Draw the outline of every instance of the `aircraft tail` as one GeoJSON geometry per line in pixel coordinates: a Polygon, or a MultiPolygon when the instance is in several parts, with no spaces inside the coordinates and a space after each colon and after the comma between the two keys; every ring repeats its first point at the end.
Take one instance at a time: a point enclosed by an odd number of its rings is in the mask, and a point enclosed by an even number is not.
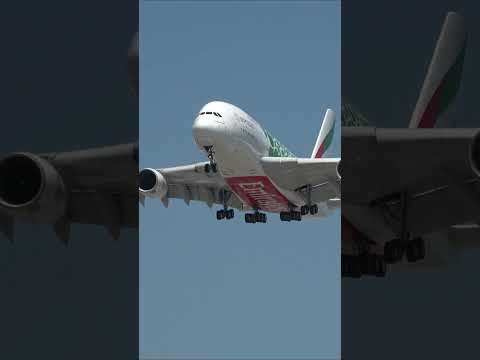
{"type": "Polygon", "coordinates": [[[463,17],[455,12],[449,12],[444,23],[425,79],[409,125],[410,128],[430,128],[435,127],[438,119],[441,114],[445,112],[454,99],[459,89],[466,48],[467,35],[463,17]]]}
{"type": "Polygon", "coordinates": [[[317,138],[315,146],[312,153],[311,158],[322,158],[325,152],[331,144],[333,138],[335,118],[335,114],[333,110],[327,108],[324,118],[320,131],[317,138]]]}

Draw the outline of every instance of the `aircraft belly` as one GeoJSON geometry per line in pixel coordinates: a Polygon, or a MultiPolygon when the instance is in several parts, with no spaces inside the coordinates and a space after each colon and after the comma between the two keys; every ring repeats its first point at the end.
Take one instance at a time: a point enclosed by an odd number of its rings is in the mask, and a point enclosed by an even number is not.
{"type": "Polygon", "coordinates": [[[247,207],[254,209],[263,210],[269,212],[275,212],[288,211],[291,201],[286,191],[279,188],[274,183],[264,172],[259,160],[262,155],[258,153],[247,144],[238,142],[232,142],[229,148],[219,149],[216,154],[216,160],[219,166],[219,170],[232,191],[236,194],[247,207]]]}

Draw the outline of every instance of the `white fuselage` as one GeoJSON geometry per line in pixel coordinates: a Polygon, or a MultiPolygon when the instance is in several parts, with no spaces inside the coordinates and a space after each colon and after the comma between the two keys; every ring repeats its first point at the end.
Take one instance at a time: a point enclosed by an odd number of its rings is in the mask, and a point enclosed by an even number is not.
{"type": "MultiPolygon", "coordinates": [[[[290,209],[299,207],[305,203],[305,199],[295,192],[280,188],[265,173],[262,167],[261,158],[270,155],[272,145],[267,133],[250,115],[233,105],[223,102],[215,101],[207,104],[201,109],[193,125],[193,135],[196,143],[201,150],[205,152],[205,147],[213,146],[215,161],[218,166],[218,170],[231,189],[241,200],[246,208],[262,210],[273,212],[289,211],[290,209]]],[[[319,207],[319,215],[325,216],[328,209],[326,205],[319,207]]]]}

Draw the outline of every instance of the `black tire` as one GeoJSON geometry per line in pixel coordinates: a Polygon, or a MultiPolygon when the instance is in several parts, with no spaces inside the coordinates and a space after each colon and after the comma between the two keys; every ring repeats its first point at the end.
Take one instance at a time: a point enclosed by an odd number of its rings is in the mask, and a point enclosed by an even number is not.
{"type": "Polygon", "coordinates": [[[211,168],[213,173],[217,173],[217,165],[218,164],[214,163],[212,165],[211,163],[211,168]]]}
{"type": "Polygon", "coordinates": [[[229,219],[233,219],[234,217],[234,211],[235,210],[232,209],[228,210],[229,218],[229,219]]]}
{"type": "Polygon", "coordinates": [[[425,249],[425,243],[423,238],[419,237],[414,239],[416,251],[417,258],[417,262],[419,260],[423,260],[425,257],[426,252],[425,249]]]}
{"type": "Polygon", "coordinates": [[[397,248],[396,250],[397,245],[396,245],[395,241],[390,241],[384,244],[384,259],[386,263],[394,264],[397,260],[397,248]]]}
{"type": "Polygon", "coordinates": [[[315,204],[311,206],[310,209],[310,214],[314,215],[318,213],[318,206],[319,205],[315,204]]]}
{"type": "Polygon", "coordinates": [[[208,164],[205,164],[204,169],[205,173],[209,173],[210,171],[210,164],[206,163],[208,164]]]}
{"type": "Polygon", "coordinates": [[[267,217],[265,213],[260,214],[263,216],[261,216],[262,220],[262,223],[266,223],[267,221],[267,217]]]}
{"type": "Polygon", "coordinates": [[[363,254],[358,256],[358,260],[360,268],[361,273],[364,274],[370,274],[371,270],[369,260],[370,260],[370,256],[367,254],[363,254]]]}
{"type": "Polygon", "coordinates": [[[362,275],[360,257],[358,256],[351,256],[350,261],[350,276],[354,278],[360,278],[362,275]]]}
{"type": "Polygon", "coordinates": [[[245,222],[248,223],[255,223],[255,219],[254,214],[247,213],[246,215],[245,213],[245,222]]]}
{"type": "Polygon", "coordinates": [[[385,277],[386,273],[386,264],[382,256],[376,256],[376,269],[375,276],[380,277],[385,277]]]}
{"type": "Polygon", "coordinates": [[[224,210],[218,210],[216,214],[217,220],[223,220],[221,219],[225,218],[226,214],[224,210]]]}
{"type": "Polygon", "coordinates": [[[412,241],[407,245],[406,252],[407,261],[411,263],[416,262],[418,257],[416,245],[414,241],[412,241]]]}
{"type": "Polygon", "coordinates": [[[301,221],[301,213],[299,212],[295,212],[295,220],[297,221],[301,221]]]}
{"type": "Polygon", "coordinates": [[[309,211],[309,206],[307,205],[303,205],[305,206],[301,206],[301,214],[303,215],[307,215],[309,211]]]}
{"type": "Polygon", "coordinates": [[[291,221],[291,217],[289,212],[281,212],[280,215],[280,220],[283,221],[289,222],[291,221]]]}

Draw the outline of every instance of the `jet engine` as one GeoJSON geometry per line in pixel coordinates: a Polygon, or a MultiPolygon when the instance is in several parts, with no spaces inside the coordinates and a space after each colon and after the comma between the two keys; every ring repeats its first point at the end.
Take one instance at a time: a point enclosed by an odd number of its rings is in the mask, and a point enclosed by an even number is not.
{"type": "Polygon", "coordinates": [[[161,173],[154,169],[146,168],[141,170],[139,174],[139,190],[142,195],[152,197],[158,197],[163,198],[167,194],[168,188],[167,181],[161,173]]]}
{"type": "Polygon", "coordinates": [[[12,216],[26,218],[29,222],[46,223],[55,223],[59,218],[65,214],[67,203],[67,192],[61,176],[53,166],[46,160],[36,155],[29,153],[14,153],[0,160],[0,210],[12,216]]]}
{"type": "Polygon", "coordinates": [[[342,160],[340,159],[337,165],[337,166],[336,170],[338,179],[341,180],[342,172],[342,160]]]}

